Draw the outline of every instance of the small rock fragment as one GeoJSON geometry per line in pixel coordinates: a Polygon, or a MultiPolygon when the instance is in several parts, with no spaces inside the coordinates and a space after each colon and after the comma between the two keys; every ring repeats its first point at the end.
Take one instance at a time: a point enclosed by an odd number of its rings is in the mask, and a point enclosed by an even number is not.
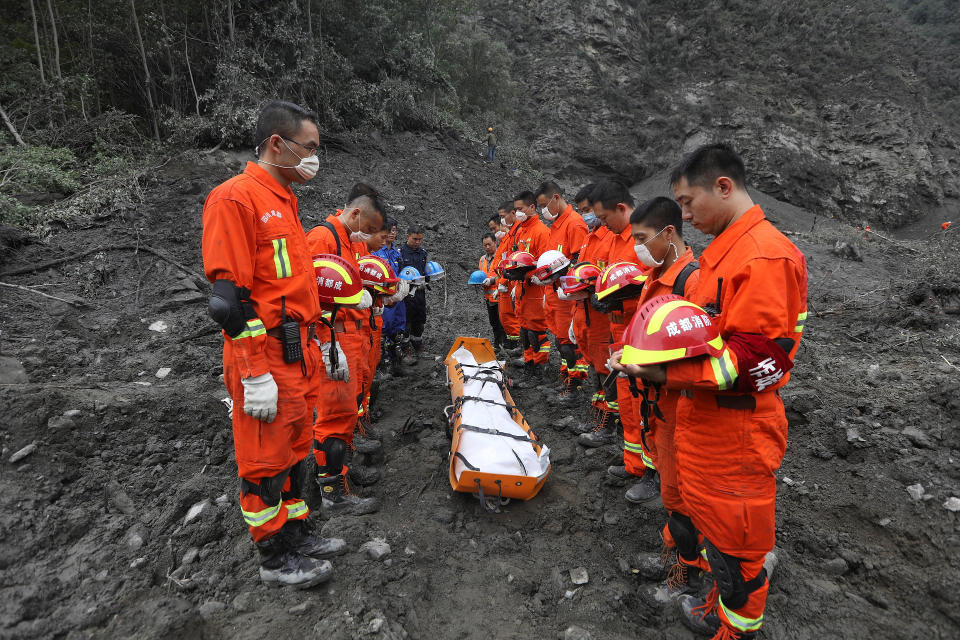
{"type": "Polygon", "coordinates": [[[929,436],[914,425],[906,426],[901,433],[905,436],[916,446],[921,448],[934,449],[935,447],[929,436]]]}
{"type": "Polygon", "coordinates": [[[160,367],[155,374],[155,377],[159,379],[163,379],[171,373],[172,369],[169,367],[160,367]]]}
{"type": "Polygon", "coordinates": [[[31,443],[17,451],[10,457],[9,461],[12,465],[27,457],[36,451],[37,447],[36,443],[31,443]]]}
{"type": "Polygon", "coordinates": [[[132,500],[129,496],[116,481],[109,481],[104,489],[108,503],[120,512],[127,515],[134,515],[136,511],[135,506],[132,500]]]}
{"type": "Polygon", "coordinates": [[[296,615],[304,613],[309,609],[310,605],[310,601],[305,601],[293,606],[288,609],[288,613],[296,615]]]}
{"type": "Polygon", "coordinates": [[[570,576],[571,580],[574,585],[580,585],[587,584],[589,580],[588,572],[585,568],[581,567],[577,567],[570,570],[570,576]]]}
{"type": "Polygon", "coordinates": [[[373,560],[378,560],[390,554],[391,550],[390,545],[383,540],[379,539],[375,539],[365,543],[360,547],[360,551],[364,552],[373,560]]]}
{"type": "Polygon", "coordinates": [[[253,603],[253,594],[249,592],[239,593],[232,601],[231,606],[237,611],[248,611],[251,607],[253,603]]]}
{"type": "Polygon", "coordinates": [[[166,322],[162,320],[158,320],[148,325],[148,330],[161,333],[168,331],[168,326],[166,322]]]}
{"type": "Polygon", "coordinates": [[[824,563],[823,568],[825,574],[838,576],[843,575],[847,572],[849,568],[847,563],[841,556],[827,561],[824,563]]]}
{"type": "Polygon", "coordinates": [[[191,547],[186,551],[182,557],[181,565],[187,565],[191,564],[196,561],[199,555],[200,551],[197,547],[191,547]]]}
{"type": "Polygon", "coordinates": [[[960,511],[960,498],[956,497],[950,497],[944,502],[943,506],[948,510],[952,512],[956,512],[960,511]]]}
{"type": "Polygon", "coordinates": [[[147,562],[147,557],[138,557],[129,564],[130,568],[134,569],[139,567],[143,565],[147,562]]]}
{"type": "Polygon", "coordinates": [[[589,631],[573,624],[565,630],[562,636],[563,640],[591,640],[592,636],[589,631]]]}
{"type": "Polygon", "coordinates": [[[205,499],[199,502],[198,502],[191,506],[184,518],[184,525],[189,523],[201,515],[205,509],[209,507],[211,503],[209,499],[205,499]]]}
{"type": "Polygon", "coordinates": [[[132,551],[136,551],[140,549],[146,541],[148,534],[146,527],[142,523],[138,523],[129,528],[125,537],[125,543],[132,551]]]}
{"type": "Polygon", "coordinates": [[[227,609],[227,605],[224,603],[216,601],[209,601],[202,604],[198,609],[200,616],[206,620],[227,609]]]}
{"type": "Polygon", "coordinates": [[[916,483],[918,484],[911,485],[906,488],[906,490],[913,501],[918,501],[922,499],[924,495],[924,488],[922,484],[916,483]]]}
{"type": "Polygon", "coordinates": [[[779,559],[774,550],[766,553],[763,566],[766,571],[768,579],[772,579],[778,565],[779,559]]]}
{"type": "Polygon", "coordinates": [[[882,527],[886,527],[890,525],[892,523],[892,519],[888,517],[879,520],[878,525],[882,527]]]}

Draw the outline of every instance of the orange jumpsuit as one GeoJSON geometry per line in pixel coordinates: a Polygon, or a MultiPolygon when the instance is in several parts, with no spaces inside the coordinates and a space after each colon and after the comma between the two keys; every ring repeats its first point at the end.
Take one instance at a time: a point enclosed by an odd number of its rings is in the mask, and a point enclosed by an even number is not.
{"type": "MultiPolygon", "coordinates": [[[[640,401],[630,391],[628,378],[617,376],[616,381],[617,394],[615,399],[606,398],[607,411],[619,412],[624,434],[624,462],[627,471],[634,475],[643,475],[645,466],[637,452],[641,447],[642,422],[640,418],[640,401]]],[[[619,234],[611,234],[606,262],[607,266],[619,262],[626,262],[638,265],[642,271],[648,272],[649,268],[639,263],[635,251],[631,228],[628,224],[619,234]]],[[[621,301],[623,310],[608,314],[611,340],[607,357],[622,346],[623,333],[639,306],[639,296],[621,301]]]]}
{"type": "Polygon", "coordinates": [[[243,332],[232,338],[224,333],[223,367],[225,384],[234,404],[232,421],[235,451],[241,485],[240,509],[255,542],[274,536],[288,519],[304,519],[310,513],[301,493],[304,488],[291,481],[291,469],[309,455],[312,415],[318,400],[318,380],[323,367],[317,346],[309,337],[309,329],[321,316],[311,256],[298,215],[297,198],[288,187],[282,187],[265,169],[250,161],[243,173],[214,188],[204,204],[202,248],[205,275],[211,282],[223,279],[249,290],[256,317],[249,319],[243,332]],[[272,423],[263,423],[243,413],[244,392],[241,380],[270,372],[278,387],[277,415],[272,423]],[[285,300],[286,315],[300,323],[306,376],[299,363],[287,364],[283,359],[280,340],[266,332],[281,325],[281,297],[285,300]]]}
{"type": "MultiPolygon", "coordinates": [[[[500,320],[506,334],[508,342],[517,343],[520,338],[520,321],[514,300],[510,295],[515,283],[498,277],[496,283],[498,285],[503,284],[509,289],[505,292],[500,292],[497,298],[500,320]]],[[[496,270],[501,262],[514,250],[514,235],[518,225],[515,224],[501,240],[498,246],[494,261],[491,267],[491,275],[496,276],[496,270]]]]}
{"type": "MultiPolygon", "coordinates": [[[[550,229],[549,249],[561,251],[573,263],[580,248],[583,244],[587,233],[587,227],[581,216],[573,210],[573,205],[568,205],[564,211],[555,219],[550,229]]],[[[558,345],[572,345],[569,335],[569,329],[572,321],[575,302],[559,300],[555,286],[551,287],[544,287],[547,327],[554,335],[558,345]]],[[[572,356],[573,361],[568,363],[565,358],[561,364],[561,371],[569,374],[572,378],[581,379],[586,377],[587,371],[586,363],[577,364],[582,359],[573,347],[572,356]]],[[[561,349],[561,355],[565,352],[571,350],[561,349]]]]}
{"type": "MultiPolygon", "coordinates": [[[[598,361],[598,355],[607,352],[610,341],[609,318],[591,307],[587,299],[575,303],[573,318],[574,332],[580,352],[593,367],[597,376],[606,376],[609,372],[606,366],[607,356],[598,361]]],[[[613,234],[604,226],[600,226],[586,236],[579,253],[579,260],[589,262],[601,269],[605,267],[609,249],[609,243],[613,234]]],[[[603,389],[599,389],[593,398],[592,403],[596,409],[605,409],[603,389]]]]}
{"type": "MultiPolygon", "coordinates": [[[[776,469],[780,466],[787,442],[787,421],[778,389],[789,381],[789,373],[764,379],[766,372],[759,366],[747,371],[740,371],[735,353],[727,346],[719,357],[700,357],[667,364],[665,387],[682,392],[677,404],[675,438],[678,485],[683,504],[696,528],[721,552],[740,559],[740,572],[746,582],[760,575],[765,555],[775,544],[776,469]],[[750,376],[769,385],[759,393],[733,393],[738,376],[750,376]]],[[[690,299],[700,306],[715,304],[718,279],[723,278],[719,324],[720,335],[726,338],[736,332],[759,334],[771,339],[790,338],[795,342],[789,357],[794,358],[806,318],[807,269],[803,254],[766,220],[760,206],[754,206],[711,241],[700,258],[700,280],[690,299]]],[[[769,583],[764,578],[742,606],[735,609],[725,606],[722,592],[716,602],[722,623],[739,631],[753,631],[761,626],[769,583]]]]}
{"type": "MultiPolygon", "coordinates": [[[[370,310],[341,309],[337,312],[334,324],[337,342],[346,356],[350,374],[348,381],[335,381],[327,379],[325,371],[319,389],[322,400],[317,407],[317,416],[314,426],[314,453],[321,475],[336,475],[336,470],[324,470],[326,466],[326,457],[320,446],[326,438],[335,437],[351,444],[362,402],[363,384],[367,364],[368,336],[364,336],[364,326],[370,310]]],[[[307,233],[307,241],[312,255],[321,253],[338,254],[360,271],[357,262],[358,257],[368,251],[364,243],[350,243],[348,230],[336,216],[332,215],[325,220],[336,230],[336,236],[325,226],[316,226],[307,233]]],[[[322,344],[330,341],[330,330],[322,325],[317,337],[322,344]]]]}
{"type": "MultiPolygon", "coordinates": [[[[676,390],[662,389],[658,405],[664,417],[663,421],[652,414],[649,419],[650,430],[641,438],[642,422],[638,431],[629,435],[624,421],[625,452],[624,457],[628,469],[635,468],[631,473],[643,474],[645,467],[658,469],[661,479],[661,497],[667,512],[679,511],[684,512],[677,485],[674,445],[674,434],[676,423],[676,407],[680,394],[676,390]]],[[[638,309],[649,300],[658,296],[672,294],[676,279],[687,265],[694,261],[693,251],[688,247],[666,271],[659,269],[652,271],[637,302],[638,309]]],[[[693,271],[684,282],[684,298],[696,289],[699,278],[699,271],[693,271]]],[[[669,544],[669,530],[665,526],[663,535],[669,544]]],[[[639,401],[635,405],[639,411],[639,401]]]]}
{"type": "Polygon", "coordinates": [[[363,382],[363,402],[359,410],[360,417],[369,417],[370,400],[373,378],[380,360],[382,347],[381,343],[383,324],[382,312],[384,307],[381,298],[378,294],[371,292],[375,301],[373,306],[366,311],[367,315],[363,330],[364,338],[364,345],[369,343],[363,382]]]}
{"type": "MultiPolygon", "coordinates": [[[[516,284],[515,290],[517,307],[521,328],[521,341],[524,345],[524,362],[542,365],[548,362],[550,353],[550,343],[546,335],[547,323],[544,305],[544,292],[548,287],[531,284],[528,279],[516,284]]],[[[515,226],[516,232],[514,239],[518,251],[525,251],[533,255],[535,260],[544,252],[550,248],[550,231],[536,215],[515,226]]]]}

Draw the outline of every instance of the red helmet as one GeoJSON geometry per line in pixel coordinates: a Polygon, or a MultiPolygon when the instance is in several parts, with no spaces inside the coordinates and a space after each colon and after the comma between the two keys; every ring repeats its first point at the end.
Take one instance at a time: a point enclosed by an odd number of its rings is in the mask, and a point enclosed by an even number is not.
{"type": "Polygon", "coordinates": [[[702,308],[676,295],[662,295],[651,299],[642,306],[633,317],[623,336],[624,345],[621,364],[647,365],[658,364],[706,354],[717,357],[721,354],[724,344],[717,325],[702,308]]]}
{"type": "Polygon", "coordinates": [[[601,272],[599,268],[588,262],[579,262],[571,267],[566,275],[560,277],[559,281],[561,289],[568,299],[584,299],[589,296],[590,290],[594,285],[601,272]]]}
{"type": "Polygon", "coordinates": [[[608,299],[609,301],[622,300],[638,296],[642,292],[643,284],[647,277],[642,271],[639,265],[629,262],[616,262],[606,267],[597,281],[595,287],[598,300],[608,299]]]}
{"type": "Polygon", "coordinates": [[[391,288],[395,294],[396,285],[399,281],[391,265],[383,258],[373,255],[365,255],[358,260],[361,281],[364,287],[368,287],[377,294],[392,295],[391,288]]]}
{"type": "Polygon", "coordinates": [[[354,305],[361,301],[363,286],[357,268],[341,257],[333,254],[318,254],[313,256],[313,263],[315,271],[321,307],[327,309],[342,305],[354,305]]]}
{"type": "Polygon", "coordinates": [[[507,259],[502,262],[500,266],[503,272],[503,277],[509,280],[519,281],[524,279],[529,272],[536,268],[536,260],[530,252],[522,251],[516,251],[508,255],[507,259]]]}

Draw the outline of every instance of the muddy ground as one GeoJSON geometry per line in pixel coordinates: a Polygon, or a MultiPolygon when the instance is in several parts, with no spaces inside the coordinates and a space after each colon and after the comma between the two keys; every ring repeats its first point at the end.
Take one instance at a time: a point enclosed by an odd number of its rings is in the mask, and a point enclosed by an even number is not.
{"type": "MultiPolygon", "coordinates": [[[[636,554],[658,550],[663,511],[629,505],[605,471],[616,449],[582,450],[568,424],[588,419],[586,411],[569,415],[553,406],[539,388],[514,392],[526,416],[553,451],[553,472],[541,494],[528,503],[512,503],[499,515],[485,514],[472,496],[451,493],[446,474],[448,445],[439,416],[448,399],[441,362],[427,358],[406,378],[383,381],[376,426],[384,435],[383,480],[360,492],[383,499],[379,514],[320,522],[325,533],[346,538],[351,551],[334,560],[335,579],[313,591],[271,590],[259,584],[254,550],[237,509],[238,486],[220,364],[220,340],[207,317],[199,251],[201,203],[211,187],[238,171],[239,154],[171,159],[146,186],[142,206],[59,230],[43,242],[0,241],[0,281],[32,288],[0,290],[0,638],[254,638],[281,635],[323,638],[689,638],[674,609],[661,607],[643,593],[653,580],[634,571],[636,554]],[[391,554],[373,561],[358,547],[375,538],[389,542],[391,554]],[[29,273],[9,274],[97,247],[105,250],[29,273]],[[569,570],[587,569],[590,582],[575,588],[569,570]],[[72,301],[76,306],[41,297],[37,291],[72,301]]],[[[960,292],[957,233],[909,241],[863,234],[769,199],[760,202],[809,257],[811,314],[792,381],[785,392],[792,432],[779,483],[777,564],[762,638],[956,638],[960,633],[960,515],[943,506],[960,494],[960,292]],[[838,240],[849,244],[846,258],[833,252],[838,240]]],[[[463,284],[474,265],[487,215],[504,196],[537,183],[540,177],[481,162],[478,151],[452,139],[408,136],[352,140],[347,151],[330,151],[320,176],[300,194],[304,225],[310,227],[341,203],[351,183],[361,177],[382,188],[404,222],[426,222],[425,247],[448,268],[447,288],[432,289],[427,351],[440,358],[456,336],[488,334],[480,298],[463,284]]],[[[634,189],[642,197],[664,190],[659,177],[634,189]]]]}

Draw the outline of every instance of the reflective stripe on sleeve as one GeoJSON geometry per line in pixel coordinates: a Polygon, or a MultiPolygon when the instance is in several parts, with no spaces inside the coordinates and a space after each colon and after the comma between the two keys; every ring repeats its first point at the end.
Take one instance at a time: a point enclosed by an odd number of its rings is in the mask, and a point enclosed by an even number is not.
{"type": "Polygon", "coordinates": [[[292,269],[287,249],[287,242],[286,238],[278,238],[272,240],[274,252],[274,263],[276,270],[277,278],[285,278],[292,275],[292,269]]]}
{"type": "Polygon", "coordinates": [[[711,365],[717,386],[719,390],[726,390],[731,388],[738,375],[729,354],[729,350],[725,350],[719,358],[714,357],[710,357],[709,361],[711,365]]]}
{"type": "Polygon", "coordinates": [[[231,339],[238,340],[244,338],[250,338],[266,334],[266,330],[261,320],[257,319],[254,319],[247,321],[245,330],[231,339]]]}
{"type": "Polygon", "coordinates": [[[796,325],[794,329],[794,333],[799,333],[803,331],[805,326],[805,322],[809,312],[805,311],[798,314],[796,325]]]}

